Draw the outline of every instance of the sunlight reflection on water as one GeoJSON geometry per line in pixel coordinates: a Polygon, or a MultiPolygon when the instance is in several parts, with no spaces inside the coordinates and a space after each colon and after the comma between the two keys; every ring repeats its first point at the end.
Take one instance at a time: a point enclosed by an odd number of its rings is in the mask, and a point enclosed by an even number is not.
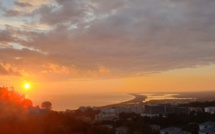
{"type": "Polygon", "coordinates": [[[154,100],[183,100],[192,99],[196,99],[194,98],[189,98],[181,97],[177,96],[180,94],[164,94],[160,95],[152,94],[142,94],[140,95],[144,95],[148,97],[142,102],[146,102],[154,100]]]}

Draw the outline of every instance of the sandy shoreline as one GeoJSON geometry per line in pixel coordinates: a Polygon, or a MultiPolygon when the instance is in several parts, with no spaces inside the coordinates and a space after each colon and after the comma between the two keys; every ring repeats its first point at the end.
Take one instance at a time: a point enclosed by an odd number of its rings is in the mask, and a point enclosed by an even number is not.
{"type": "Polygon", "coordinates": [[[157,98],[151,98],[150,100],[150,96],[143,94],[138,94],[133,93],[128,95],[134,96],[134,98],[130,100],[118,103],[108,105],[104,106],[101,107],[117,107],[121,106],[136,105],[151,103],[154,104],[167,103],[168,100],[168,103],[175,102],[180,103],[178,102],[184,103],[192,101],[194,101],[197,99],[195,98],[190,98],[184,97],[182,98],[183,95],[179,94],[169,94],[165,93],[161,95],[162,94],[154,94],[151,96],[159,97],[157,98]],[[159,98],[160,97],[164,97],[163,98],[159,98]],[[146,99],[149,98],[149,100],[146,99]]]}
{"type": "Polygon", "coordinates": [[[135,98],[130,100],[118,103],[114,104],[112,104],[104,106],[102,107],[114,107],[119,106],[130,105],[134,105],[143,104],[143,102],[147,97],[148,96],[137,94],[128,94],[134,96],[135,98]]]}

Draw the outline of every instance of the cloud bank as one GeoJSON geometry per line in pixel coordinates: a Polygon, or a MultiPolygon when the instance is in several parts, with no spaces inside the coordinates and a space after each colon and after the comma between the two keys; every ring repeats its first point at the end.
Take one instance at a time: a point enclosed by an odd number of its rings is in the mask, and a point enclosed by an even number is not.
{"type": "Polygon", "coordinates": [[[150,73],[154,73],[181,68],[187,68],[211,64],[215,64],[215,12],[214,8],[215,4],[215,0],[209,0],[205,1],[199,0],[138,0],[102,0],[65,0],[35,1],[17,0],[9,7],[5,7],[1,4],[3,9],[2,16],[7,21],[16,20],[23,24],[18,26],[6,25],[0,30],[0,63],[16,64],[18,60],[17,68],[22,69],[30,73],[35,71],[45,75],[51,74],[62,75],[62,78],[85,77],[97,77],[106,78],[143,75],[150,73]],[[34,25],[45,26],[49,28],[35,28],[34,25]],[[24,10],[18,10],[20,7],[28,9],[28,13],[24,10]]]}

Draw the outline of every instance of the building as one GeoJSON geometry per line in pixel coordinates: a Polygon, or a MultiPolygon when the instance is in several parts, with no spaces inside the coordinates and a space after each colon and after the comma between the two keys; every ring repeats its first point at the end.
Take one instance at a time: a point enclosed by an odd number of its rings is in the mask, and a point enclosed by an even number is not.
{"type": "Polygon", "coordinates": [[[131,111],[129,107],[116,107],[115,110],[116,114],[125,113],[131,113],[131,111]]]}
{"type": "Polygon", "coordinates": [[[145,107],[140,105],[141,106],[132,106],[130,107],[130,111],[137,114],[140,114],[144,112],[145,107]]]}
{"type": "Polygon", "coordinates": [[[162,105],[145,105],[145,114],[150,114],[154,115],[155,114],[164,114],[164,106],[162,105]]]}
{"type": "Polygon", "coordinates": [[[203,112],[203,109],[200,107],[189,107],[188,110],[189,108],[189,113],[194,112],[198,113],[203,112]]]}
{"type": "Polygon", "coordinates": [[[152,115],[159,114],[169,114],[173,113],[180,114],[188,114],[189,112],[189,111],[188,107],[180,107],[171,105],[167,105],[163,104],[165,105],[146,105],[145,108],[145,114],[154,114],[152,115]]]}
{"type": "Polygon", "coordinates": [[[169,105],[165,105],[164,108],[164,113],[167,114],[175,113],[175,106],[169,105]]]}
{"type": "Polygon", "coordinates": [[[214,114],[215,112],[215,107],[205,107],[204,109],[206,113],[214,114]]]}
{"type": "Polygon", "coordinates": [[[104,108],[103,110],[102,108],[100,114],[96,115],[95,118],[96,121],[113,120],[119,118],[115,111],[115,109],[111,108],[104,108]]]}
{"type": "Polygon", "coordinates": [[[199,125],[199,129],[202,130],[208,128],[210,128],[215,127],[215,122],[209,121],[204,123],[203,123],[199,125]]]}
{"type": "Polygon", "coordinates": [[[160,131],[160,134],[192,134],[189,132],[184,131],[179,128],[174,127],[171,127],[163,129],[160,131]]]}

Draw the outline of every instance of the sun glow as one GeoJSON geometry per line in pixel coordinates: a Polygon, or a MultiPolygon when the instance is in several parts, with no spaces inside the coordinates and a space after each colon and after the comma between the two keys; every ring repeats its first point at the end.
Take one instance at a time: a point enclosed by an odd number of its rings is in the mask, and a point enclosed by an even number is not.
{"type": "Polygon", "coordinates": [[[29,83],[25,83],[24,85],[24,89],[27,90],[31,87],[29,83]]]}

